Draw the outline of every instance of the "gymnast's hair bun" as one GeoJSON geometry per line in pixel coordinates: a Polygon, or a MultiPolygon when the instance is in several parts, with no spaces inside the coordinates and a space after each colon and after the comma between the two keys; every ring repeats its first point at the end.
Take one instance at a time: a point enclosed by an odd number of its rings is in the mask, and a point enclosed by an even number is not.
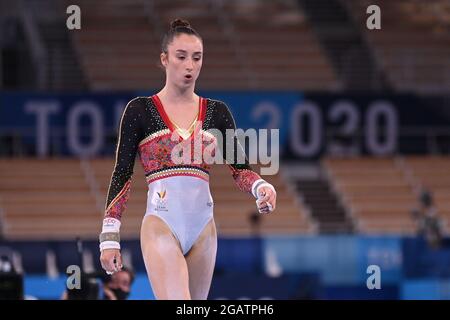
{"type": "Polygon", "coordinates": [[[179,35],[182,34],[193,35],[197,37],[201,40],[202,39],[200,35],[193,29],[188,21],[180,19],[174,19],[170,24],[170,29],[168,29],[164,36],[162,40],[161,48],[162,52],[167,53],[168,51],[168,45],[173,41],[174,37],[179,35]]]}
{"type": "Polygon", "coordinates": [[[188,21],[180,19],[176,19],[172,21],[170,25],[171,29],[175,29],[181,27],[187,28],[191,28],[190,23],[188,21]]]}

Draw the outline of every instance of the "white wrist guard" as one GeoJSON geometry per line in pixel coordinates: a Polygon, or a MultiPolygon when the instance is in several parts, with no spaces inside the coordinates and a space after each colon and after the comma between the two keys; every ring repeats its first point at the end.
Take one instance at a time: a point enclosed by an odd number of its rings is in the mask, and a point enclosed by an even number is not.
{"type": "Polygon", "coordinates": [[[251,191],[254,197],[258,199],[257,190],[262,184],[266,183],[266,181],[262,179],[259,179],[257,180],[252,184],[251,191]]]}
{"type": "Polygon", "coordinates": [[[120,243],[116,241],[102,241],[104,242],[100,242],[99,249],[100,247],[100,252],[106,249],[119,249],[120,251],[120,243]]]}
{"type": "Polygon", "coordinates": [[[120,234],[119,234],[121,223],[118,219],[108,217],[103,219],[102,232],[99,237],[100,245],[99,244],[100,251],[107,249],[120,249],[120,234]]]}
{"type": "Polygon", "coordinates": [[[113,218],[112,218],[107,217],[103,219],[102,232],[103,233],[113,232],[117,232],[117,234],[120,230],[121,223],[120,220],[113,218]]]}

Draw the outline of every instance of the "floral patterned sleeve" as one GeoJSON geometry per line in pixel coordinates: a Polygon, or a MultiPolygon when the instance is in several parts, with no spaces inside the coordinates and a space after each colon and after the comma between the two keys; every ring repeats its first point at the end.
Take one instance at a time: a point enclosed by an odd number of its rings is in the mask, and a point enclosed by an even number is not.
{"type": "Polygon", "coordinates": [[[127,105],[123,113],[120,123],[117,142],[116,155],[114,168],[109,186],[105,208],[105,218],[113,218],[120,221],[122,214],[124,211],[130,194],[131,182],[135,160],[139,143],[142,138],[141,117],[140,113],[142,108],[138,99],[132,99],[127,105]]]}
{"type": "Polygon", "coordinates": [[[221,107],[217,109],[219,114],[220,120],[218,121],[219,125],[219,130],[221,131],[223,138],[222,155],[229,169],[236,184],[241,191],[252,194],[256,198],[255,190],[264,180],[255,172],[253,170],[243,148],[235,134],[236,126],[235,121],[227,105],[222,102],[221,107]],[[233,139],[226,139],[227,128],[233,135],[233,139]]]}

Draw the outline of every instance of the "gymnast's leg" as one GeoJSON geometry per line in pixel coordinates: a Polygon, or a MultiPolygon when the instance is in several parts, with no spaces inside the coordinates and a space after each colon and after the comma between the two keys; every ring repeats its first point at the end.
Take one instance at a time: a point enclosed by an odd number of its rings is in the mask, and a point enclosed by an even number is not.
{"type": "Polygon", "coordinates": [[[184,300],[191,299],[189,288],[189,279],[188,268],[185,258],[182,253],[179,243],[165,222],[158,217],[153,215],[148,215],[144,217],[141,228],[141,248],[150,283],[156,299],[184,300]]]}
{"type": "Polygon", "coordinates": [[[215,264],[217,248],[217,234],[214,219],[211,219],[205,227],[190,251],[186,254],[186,259],[189,275],[189,286],[192,299],[199,300],[203,300],[207,299],[211,284],[215,264]]]}

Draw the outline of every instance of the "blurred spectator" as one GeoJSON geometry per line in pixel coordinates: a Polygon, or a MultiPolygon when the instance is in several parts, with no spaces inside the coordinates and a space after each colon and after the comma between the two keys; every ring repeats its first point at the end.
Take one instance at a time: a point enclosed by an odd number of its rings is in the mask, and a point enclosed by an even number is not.
{"type": "Polygon", "coordinates": [[[412,212],[413,217],[416,221],[418,229],[418,234],[424,237],[428,243],[432,248],[439,248],[441,245],[443,236],[442,233],[442,222],[437,212],[433,199],[431,192],[426,189],[422,189],[420,196],[420,208],[415,208],[412,212]]]}
{"type": "Polygon", "coordinates": [[[253,236],[258,237],[260,236],[260,230],[261,218],[261,214],[257,211],[252,211],[249,216],[248,218],[250,223],[253,236]]]}
{"type": "Polygon", "coordinates": [[[129,269],[123,267],[122,270],[104,278],[103,295],[103,300],[126,300],[129,295],[131,290],[131,286],[134,280],[134,276],[133,272],[129,269]]]}
{"type": "Polygon", "coordinates": [[[7,251],[1,250],[0,251],[0,300],[24,300],[23,283],[23,276],[15,271],[14,267],[12,263],[11,255],[4,253],[7,251]]]}
{"type": "Polygon", "coordinates": [[[5,255],[1,255],[0,258],[0,272],[5,273],[10,273],[14,272],[13,266],[9,257],[5,255]]]}
{"type": "Polygon", "coordinates": [[[420,199],[422,207],[425,208],[429,208],[433,206],[433,201],[431,193],[427,189],[423,189],[421,193],[420,199]]]}

